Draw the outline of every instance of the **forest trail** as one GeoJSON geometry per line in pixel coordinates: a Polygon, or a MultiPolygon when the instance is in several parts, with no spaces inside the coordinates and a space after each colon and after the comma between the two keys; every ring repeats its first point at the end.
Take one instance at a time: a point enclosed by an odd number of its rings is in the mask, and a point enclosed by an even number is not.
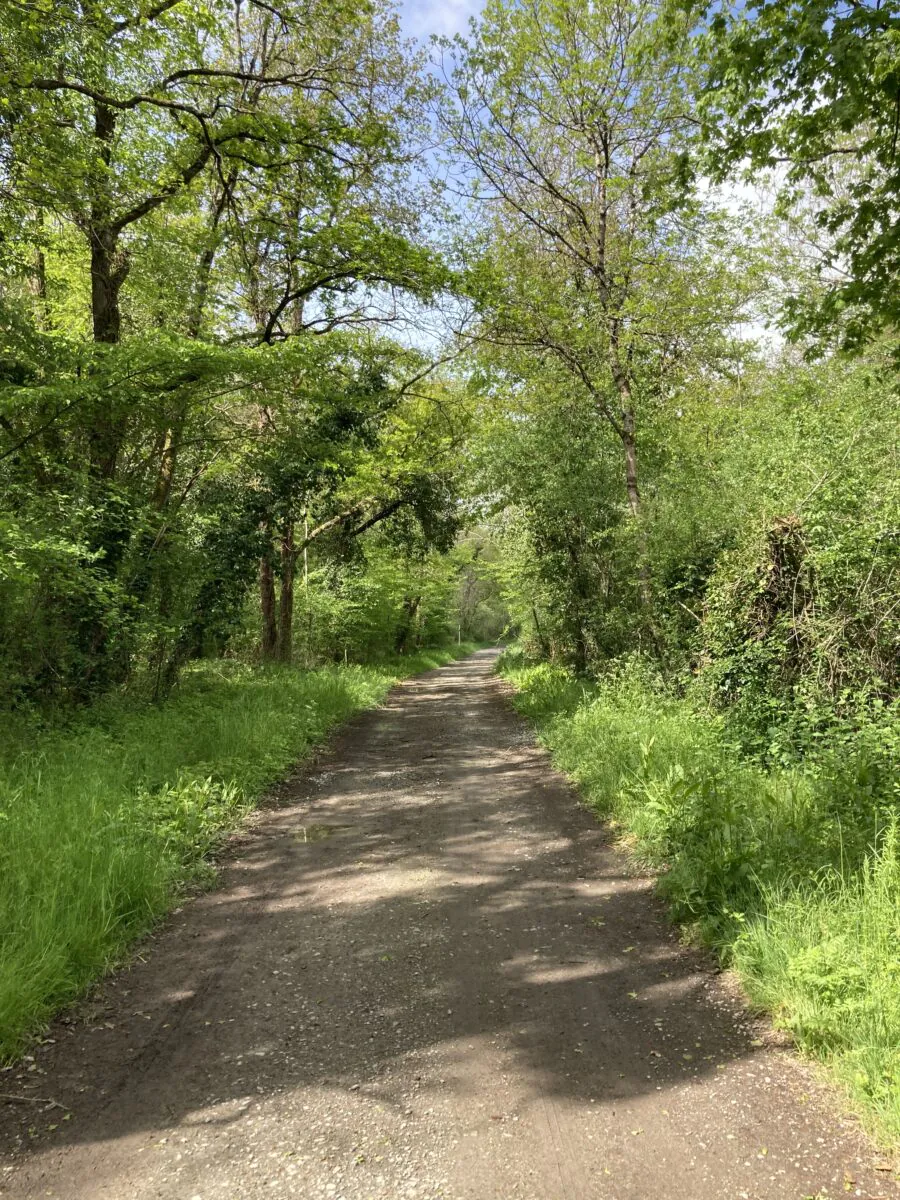
{"type": "Polygon", "coordinates": [[[187,905],[158,931],[143,960],[115,977],[22,1068],[0,1073],[0,1092],[42,1096],[72,1110],[15,1102],[3,1108],[0,1196],[72,1200],[342,1200],[684,1200],[895,1195],[870,1148],[804,1066],[764,1039],[707,964],[680,945],[646,879],[635,877],[511,708],[488,651],[400,684],[382,708],[354,719],[322,757],[279,791],[279,803],[242,836],[216,890],[187,905]]]}

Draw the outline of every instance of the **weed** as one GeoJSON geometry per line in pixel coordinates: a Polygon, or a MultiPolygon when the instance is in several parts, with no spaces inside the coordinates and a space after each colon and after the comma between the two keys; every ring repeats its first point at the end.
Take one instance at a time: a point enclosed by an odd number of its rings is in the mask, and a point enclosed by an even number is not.
{"type": "Polygon", "coordinates": [[[766,767],[744,757],[731,739],[725,718],[695,711],[689,700],[668,695],[639,664],[625,665],[589,685],[552,666],[529,667],[507,658],[502,669],[518,689],[517,706],[536,723],[539,735],[597,812],[626,830],[640,860],[659,871],[659,887],[680,920],[694,926],[739,972],[752,999],[767,1008],[804,1049],[830,1064],[864,1114],[890,1139],[900,1141],[900,841],[897,799],[892,783],[863,743],[800,764],[766,767]]]}
{"type": "Polygon", "coordinates": [[[378,703],[396,679],[450,660],[451,652],[430,651],[379,666],[335,667],[306,672],[289,668],[260,670],[229,662],[200,664],[190,671],[171,700],[155,708],[109,697],[62,729],[11,718],[0,741],[0,1059],[11,1057],[58,1007],[73,999],[166,911],[185,884],[210,879],[209,855],[269,786],[352,712],[378,703]]]}

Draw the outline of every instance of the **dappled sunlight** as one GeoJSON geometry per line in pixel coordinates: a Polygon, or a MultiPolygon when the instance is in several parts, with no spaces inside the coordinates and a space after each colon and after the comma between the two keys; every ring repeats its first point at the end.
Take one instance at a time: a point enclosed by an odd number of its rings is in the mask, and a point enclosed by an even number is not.
{"type": "MultiPolygon", "coordinates": [[[[680,946],[644,880],[628,873],[599,828],[532,747],[521,748],[519,723],[483,679],[492,657],[478,656],[452,671],[459,691],[426,677],[397,691],[394,707],[405,740],[399,746],[378,713],[363,737],[357,728],[339,737],[325,765],[297,778],[276,808],[245,834],[218,890],[197,900],[160,933],[149,963],[136,965],[106,996],[111,1026],[103,1035],[77,1031],[66,1036],[70,1078],[93,1094],[100,1077],[117,1077],[108,1099],[53,1133],[55,1145],[104,1143],[127,1155],[137,1135],[159,1163],[180,1163],[179,1137],[195,1138],[191,1170],[224,1170],[217,1132],[248,1121],[277,1180],[302,1179],[324,1157],[357,1162],[360,1186],[385,1155],[454,1142],[452,1161],[486,1164],[514,1139],[520,1160],[527,1163],[547,1129],[548,1113],[572,1113],[567,1135],[587,1161],[602,1121],[609,1154],[622,1152],[639,1126],[648,1148],[704,1105],[713,1126],[723,1064],[750,1062],[761,1052],[738,1007],[714,990],[695,956],[680,946]],[[497,755],[466,750],[473,707],[480,738],[497,743],[497,755]],[[426,716],[420,696],[435,698],[438,710],[426,716]],[[129,1017],[139,993],[143,1018],[129,1017]],[[665,1093],[667,1117],[659,1117],[659,1093],[665,1093]]],[[[711,1134],[729,1179],[734,1177],[723,1127],[711,1134]]],[[[668,1147],[672,1170],[686,1187],[690,1159],[668,1147]]],[[[773,1156],[788,1136],[776,1123],[764,1133],[773,1156]]],[[[51,1161],[38,1144],[33,1152],[48,1170],[51,1161]]]]}

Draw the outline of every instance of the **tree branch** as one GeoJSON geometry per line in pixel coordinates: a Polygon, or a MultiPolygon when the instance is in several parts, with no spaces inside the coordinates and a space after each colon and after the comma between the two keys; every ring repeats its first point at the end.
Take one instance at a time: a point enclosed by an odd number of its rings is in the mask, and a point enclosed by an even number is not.
{"type": "Polygon", "coordinates": [[[162,204],[178,192],[182,187],[186,187],[203,169],[213,155],[213,145],[206,145],[194,161],[182,170],[177,179],[158,192],[148,197],[112,222],[111,227],[113,232],[118,233],[162,204]]]}
{"type": "Polygon", "coordinates": [[[145,22],[151,22],[183,1],[181,0],[163,0],[145,13],[138,13],[134,18],[124,19],[114,24],[111,31],[113,35],[117,35],[127,30],[135,27],[145,22]]]}

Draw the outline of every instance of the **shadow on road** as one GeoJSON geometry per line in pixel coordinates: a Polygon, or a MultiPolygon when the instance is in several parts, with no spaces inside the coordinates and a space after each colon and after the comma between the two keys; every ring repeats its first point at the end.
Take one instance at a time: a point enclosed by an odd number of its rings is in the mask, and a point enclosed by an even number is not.
{"type": "Polygon", "coordinates": [[[408,682],[393,693],[385,707],[354,720],[325,757],[282,790],[279,806],[246,835],[218,890],[190,904],[155,937],[147,960],[113,978],[74,1023],[58,1025],[32,1064],[0,1076],[0,1090],[46,1096],[72,1109],[68,1122],[38,1105],[8,1109],[4,1133],[15,1144],[27,1123],[39,1135],[24,1142],[43,1148],[48,1124],[53,1145],[104,1141],[163,1126],[236,1123],[260,1096],[311,1088],[350,1089],[406,1111],[410,1104],[408,1076],[397,1064],[421,1063],[416,1093],[426,1107],[432,1091],[464,1098],[477,1091],[479,1048],[492,1047],[504,1068],[537,1094],[605,1106],[702,1077],[756,1050],[729,1005],[708,995],[709,977],[679,945],[644,881],[622,873],[622,859],[605,844],[603,832],[548,764],[502,696],[500,683],[484,680],[491,656],[484,654],[408,682]],[[427,1066],[436,1047],[444,1051],[439,1081],[427,1066]]]}

